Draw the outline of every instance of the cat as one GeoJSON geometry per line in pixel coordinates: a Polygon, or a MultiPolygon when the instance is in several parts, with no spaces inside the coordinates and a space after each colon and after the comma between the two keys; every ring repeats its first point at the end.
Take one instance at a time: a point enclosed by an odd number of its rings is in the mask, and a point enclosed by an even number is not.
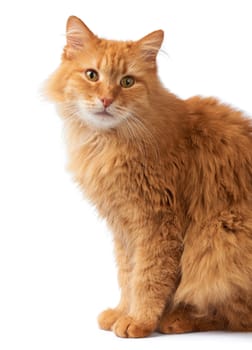
{"type": "Polygon", "coordinates": [[[252,120],[239,111],[211,97],[205,98],[198,96],[183,100],[170,92],[162,85],[158,77],[156,57],[161,47],[164,34],[162,30],[157,30],[136,41],[115,41],[98,38],[78,17],[72,16],[67,20],[66,41],[60,66],[48,79],[45,90],[47,97],[55,103],[64,122],[69,160],[68,167],[84,194],[96,207],[101,217],[105,218],[112,232],[118,268],[118,279],[121,290],[121,300],[116,308],[106,310],[99,315],[98,322],[101,329],[112,330],[119,337],[145,337],[156,331],[166,334],[213,330],[252,331],[252,120]]]}

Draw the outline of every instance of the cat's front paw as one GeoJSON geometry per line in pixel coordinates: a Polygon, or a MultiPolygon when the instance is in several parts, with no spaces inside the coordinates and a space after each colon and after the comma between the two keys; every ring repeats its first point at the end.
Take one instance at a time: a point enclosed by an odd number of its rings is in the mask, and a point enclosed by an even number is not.
{"type": "Polygon", "coordinates": [[[123,312],[116,308],[114,309],[108,309],[100,313],[100,314],[98,317],[98,323],[100,328],[104,330],[112,330],[112,327],[117,320],[121,317],[122,313],[123,312]]]}
{"type": "Polygon", "coordinates": [[[156,327],[156,323],[150,322],[151,323],[143,322],[139,322],[135,321],[132,317],[128,316],[121,316],[115,323],[113,326],[113,330],[115,334],[119,337],[128,338],[140,338],[145,337],[149,335],[154,331],[156,327]]]}

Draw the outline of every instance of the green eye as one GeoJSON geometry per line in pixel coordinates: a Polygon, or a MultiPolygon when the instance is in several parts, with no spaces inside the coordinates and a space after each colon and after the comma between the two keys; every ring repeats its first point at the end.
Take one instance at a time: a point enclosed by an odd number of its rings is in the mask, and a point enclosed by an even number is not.
{"type": "Polygon", "coordinates": [[[124,88],[129,88],[133,86],[135,82],[135,79],[133,77],[129,76],[126,76],[122,78],[120,82],[120,85],[124,88]]]}
{"type": "Polygon", "coordinates": [[[91,82],[96,82],[99,78],[98,74],[95,70],[91,69],[87,69],[89,70],[86,70],[85,74],[88,80],[93,81],[91,82]]]}

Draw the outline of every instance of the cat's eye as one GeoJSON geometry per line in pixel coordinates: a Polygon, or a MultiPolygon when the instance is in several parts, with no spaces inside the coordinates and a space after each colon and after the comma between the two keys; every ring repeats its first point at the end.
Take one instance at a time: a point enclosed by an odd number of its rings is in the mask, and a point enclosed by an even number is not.
{"type": "Polygon", "coordinates": [[[86,74],[87,79],[93,82],[96,82],[99,78],[98,74],[95,70],[91,69],[89,69],[85,71],[85,76],[86,74]]]}
{"type": "Polygon", "coordinates": [[[126,76],[122,78],[120,82],[120,85],[124,88],[129,88],[133,86],[135,82],[135,79],[131,76],[126,76]]]}

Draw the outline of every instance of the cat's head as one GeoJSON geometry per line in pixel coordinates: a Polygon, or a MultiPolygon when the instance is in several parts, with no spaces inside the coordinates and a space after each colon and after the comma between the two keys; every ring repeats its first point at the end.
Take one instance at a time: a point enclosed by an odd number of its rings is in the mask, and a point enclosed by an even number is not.
{"type": "Polygon", "coordinates": [[[124,121],[130,118],[137,118],[140,112],[150,104],[149,97],[153,86],[157,80],[156,57],[163,40],[163,30],[157,30],[137,41],[113,41],[101,39],[94,35],[82,21],[73,16],[68,19],[66,36],[67,42],[63,52],[61,66],[50,78],[47,85],[47,95],[54,101],[65,105],[69,110],[69,116],[79,118],[90,127],[101,129],[107,129],[114,128],[124,121]]]}

